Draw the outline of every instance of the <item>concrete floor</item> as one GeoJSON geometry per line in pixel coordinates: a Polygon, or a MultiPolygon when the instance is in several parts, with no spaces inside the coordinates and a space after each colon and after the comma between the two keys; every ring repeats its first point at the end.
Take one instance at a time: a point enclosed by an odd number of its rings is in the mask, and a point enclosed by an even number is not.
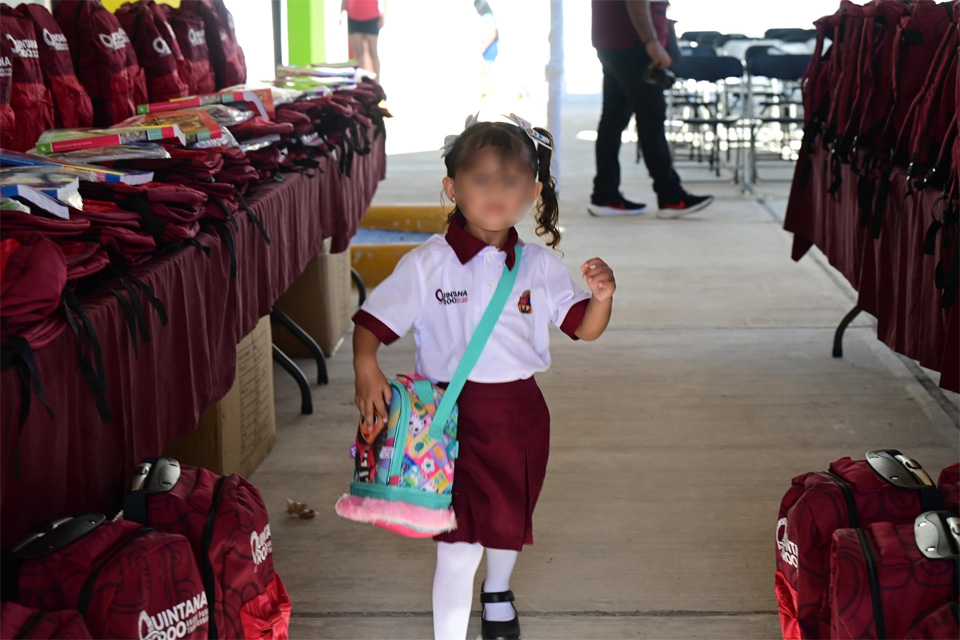
{"type": "MultiPolygon", "coordinates": [[[[578,140],[577,132],[594,130],[599,111],[599,96],[571,98],[564,116],[562,218],[564,260],[571,269],[596,254],[614,267],[619,284],[610,330],[596,343],[576,343],[555,332],[553,369],[538,377],[553,414],[552,454],[546,483],[536,515],[536,544],[522,553],[513,582],[526,638],[775,638],[779,630],[773,589],[775,523],[779,501],[794,475],[876,448],[900,448],[935,473],[959,456],[957,395],[940,392],[927,373],[877,342],[871,318],[858,320],[847,333],[843,360],[829,357],[833,330],[853,302],[851,289],[814,253],[795,264],[789,259],[791,237],[781,229],[788,183],[764,183],[757,188],[763,199],[742,195],[733,184],[694,182],[708,174],[690,166],[680,168],[689,191],[716,193],[718,202],[685,221],[658,221],[650,214],[638,218],[592,219],[585,213],[593,172],[593,142],[578,140]]],[[[293,638],[429,638],[434,543],[406,539],[336,517],[332,506],[352,478],[348,450],[357,425],[348,335],[344,348],[328,361],[330,386],[314,388],[315,415],[299,416],[296,387],[281,371],[276,378],[278,442],[252,479],[270,508],[275,563],[293,599],[293,638]],[[306,501],[319,511],[315,520],[300,520],[283,515],[284,498],[306,501]]],[[[391,156],[378,203],[438,202],[441,170],[438,153],[391,156]]],[[[625,196],[656,204],[644,167],[632,163],[633,145],[625,146],[622,158],[625,196]]],[[[382,352],[381,364],[388,374],[412,370],[413,342],[409,337],[382,352]]],[[[480,619],[474,615],[468,637],[477,637],[480,619]]],[[[315,366],[304,360],[303,369],[312,376],[315,366]]]]}

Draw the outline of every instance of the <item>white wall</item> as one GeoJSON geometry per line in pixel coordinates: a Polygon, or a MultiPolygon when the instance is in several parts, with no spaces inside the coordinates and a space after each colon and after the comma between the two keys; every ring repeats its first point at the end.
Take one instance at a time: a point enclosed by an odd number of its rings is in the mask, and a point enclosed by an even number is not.
{"type": "Polygon", "coordinates": [[[238,40],[246,59],[248,82],[253,82],[273,79],[275,75],[272,5],[271,0],[225,0],[225,4],[233,16],[238,40]]]}

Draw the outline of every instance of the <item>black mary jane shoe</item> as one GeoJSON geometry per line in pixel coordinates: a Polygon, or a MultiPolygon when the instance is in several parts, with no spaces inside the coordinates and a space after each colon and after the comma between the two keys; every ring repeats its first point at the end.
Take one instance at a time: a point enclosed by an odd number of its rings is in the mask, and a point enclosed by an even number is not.
{"type": "Polygon", "coordinates": [[[514,608],[515,616],[511,621],[488,621],[482,614],[481,619],[481,640],[521,640],[521,631],[516,607],[512,604],[515,600],[513,592],[508,591],[493,593],[486,593],[481,590],[481,605],[508,602],[514,608]]]}

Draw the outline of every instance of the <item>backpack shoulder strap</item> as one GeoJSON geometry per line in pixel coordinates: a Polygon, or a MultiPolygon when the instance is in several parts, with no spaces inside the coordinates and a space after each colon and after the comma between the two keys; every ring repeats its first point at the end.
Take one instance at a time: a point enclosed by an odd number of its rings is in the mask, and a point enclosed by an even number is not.
{"type": "Polygon", "coordinates": [[[472,370],[476,364],[506,304],[515,283],[520,268],[523,249],[522,243],[515,245],[515,261],[513,269],[504,268],[497,289],[482,316],[479,324],[434,415],[429,434],[430,438],[438,440],[442,437],[444,428],[449,419],[456,401],[472,370]]]}

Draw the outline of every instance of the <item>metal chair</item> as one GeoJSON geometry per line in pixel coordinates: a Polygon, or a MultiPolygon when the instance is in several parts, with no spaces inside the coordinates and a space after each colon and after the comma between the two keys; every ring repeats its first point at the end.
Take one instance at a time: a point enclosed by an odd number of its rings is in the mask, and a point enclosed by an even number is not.
{"type": "Polygon", "coordinates": [[[757,134],[762,127],[772,124],[778,125],[780,130],[779,147],[775,152],[778,158],[795,159],[796,151],[791,147],[792,138],[801,131],[804,121],[800,93],[800,81],[810,61],[810,55],[779,55],[774,52],[751,52],[747,64],[747,115],[745,121],[749,131],[749,164],[746,171],[745,184],[754,184],[758,181],[757,160],[757,134]],[[769,89],[757,91],[757,81],[760,77],[772,81],[769,89]]]}
{"type": "Polygon", "coordinates": [[[689,31],[683,33],[678,40],[684,41],[701,43],[701,39],[708,39],[724,35],[720,32],[716,31],[689,31]]]}
{"type": "Polygon", "coordinates": [[[805,41],[811,39],[815,39],[817,35],[816,29],[793,28],[776,28],[774,29],[768,29],[765,33],[763,38],[770,39],[775,39],[782,40],[786,42],[792,42],[805,41]]]}
{"type": "MultiPolygon", "coordinates": [[[[674,135],[674,143],[691,141],[690,160],[696,152],[697,162],[703,162],[705,150],[710,169],[720,176],[722,150],[720,128],[723,127],[723,140],[729,162],[731,148],[730,131],[735,130],[742,116],[743,94],[729,90],[730,86],[741,87],[744,70],[740,60],[726,56],[710,57],[684,57],[676,63],[673,69],[678,78],[688,81],[683,88],[671,91],[672,95],[669,103],[671,112],[667,121],[680,123],[679,136],[674,135]],[[707,138],[707,131],[712,132],[712,140],[707,138]],[[741,114],[735,113],[738,102],[741,114]],[[679,109],[680,114],[673,113],[679,109]]],[[[737,149],[738,161],[734,168],[734,180],[739,179],[739,143],[737,149]]]]}

